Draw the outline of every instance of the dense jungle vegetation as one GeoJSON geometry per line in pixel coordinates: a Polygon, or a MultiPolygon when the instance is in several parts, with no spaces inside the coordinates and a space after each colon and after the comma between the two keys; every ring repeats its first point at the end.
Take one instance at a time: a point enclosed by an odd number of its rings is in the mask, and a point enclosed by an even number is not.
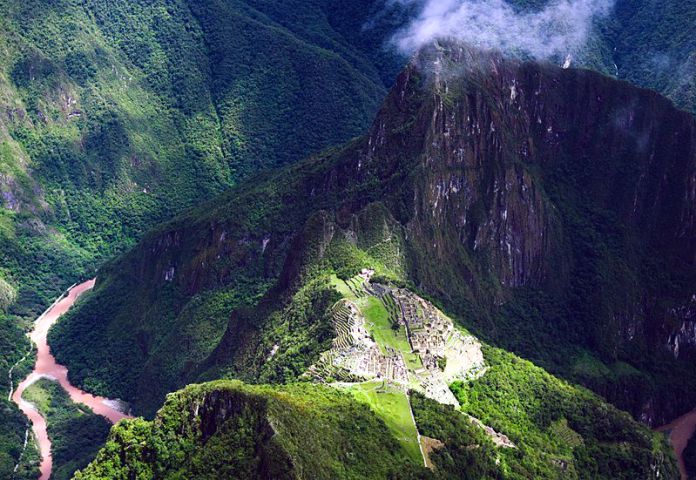
{"type": "MultiPolygon", "coordinates": [[[[661,271],[668,259],[640,243],[612,209],[585,204],[583,180],[592,180],[569,162],[546,175],[530,168],[532,178],[572,175],[543,190],[565,216],[566,252],[580,252],[588,261],[572,264],[574,281],[567,295],[542,288],[522,288],[507,296],[496,277],[481,273],[496,255],[461,253],[475,243],[475,236],[438,235],[437,224],[406,233],[401,225],[413,208],[415,177],[425,178],[428,170],[412,169],[414,158],[424,152],[410,143],[421,134],[413,108],[390,111],[400,143],[385,159],[385,171],[352,178],[353,170],[334,165],[367,152],[358,140],[289,168],[299,160],[365,133],[406,60],[387,41],[416,12],[416,2],[309,0],[95,0],[0,0],[0,391],[9,391],[9,368],[15,381],[25,376],[33,360],[26,335],[32,321],[66,286],[99,273],[97,291],[50,336],[60,359],[70,365],[71,378],[85,389],[130,400],[139,412],[152,417],[166,394],[190,382],[232,377],[252,382],[293,382],[332,340],[326,310],[336,296],[327,279],[332,274],[348,276],[367,264],[390,281],[407,284],[432,299],[493,345],[506,348],[569,380],[581,383],[639,417],[647,404],[646,422],[683,409],[696,391],[690,364],[674,362],[672,351],[658,353],[646,341],[627,347],[615,333],[627,320],[612,313],[634,299],[685,290],[692,277],[661,271]],[[431,261],[430,241],[448,253],[431,261]],[[654,406],[649,402],[669,389],[673,398],[654,406]],[[321,243],[331,229],[348,239],[321,243]],[[272,361],[264,362],[274,345],[284,345],[272,361]],[[493,310],[479,300],[485,297],[501,303],[493,310]]],[[[696,1],[618,0],[611,17],[596,24],[589,44],[575,63],[662,93],[684,110],[696,111],[696,1]]],[[[538,432],[552,427],[544,421],[523,426],[538,455],[525,459],[536,467],[546,455],[586,472],[597,472],[616,460],[632,474],[641,469],[629,457],[644,459],[657,447],[637,433],[635,449],[622,450],[603,437],[590,447],[542,446],[538,432]]],[[[3,394],[0,403],[0,478],[21,461],[17,479],[35,474],[36,448],[22,448],[27,422],[3,394]]],[[[557,429],[595,436],[590,426],[573,424],[568,411],[552,410],[557,429]]],[[[658,315],[642,334],[656,338],[675,326],[658,315]]],[[[472,208],[473,222],[482,225],[492,201],[491,195],[472,208]]],[[[517,0],[519,8],[540,8],[544,0],[517,0]]],[[[85,463],[87,456],[71,461],[65,454],[65,471],[85,463]]],[[[483,457],[476,472],[488,472],[493,456],[483,457]]],[[[655,308],[670,308],[675,300],[661,298],[655,308]]],[[[626,178],[638,178],[634,167],[626,163],[626,178]]],[[[496,416],[479,404],[477,413],[492,419],[496,416]]],[[[512,431],[522,427],[499,420],[501,428],[512,431]]],[[[488,402],[491,393],[470,388],[488,402]]],[[[442,100],[452,107],[454,94],[442,100]]]]}
{"type": "Polygon", "coordinates": [[[51,478],[57,480],[68,480],[72,478],[76,470],[83,468],[93,459],[100,447],[104,444],[111,425],[106,419],[91,412],[88,407],[74,403],[58,383],[45,379],[41,379],[25,390],[23,397],[34,405],[46,420],[48,433],[51,443],[51,449],[53,464],[51,478]]]}

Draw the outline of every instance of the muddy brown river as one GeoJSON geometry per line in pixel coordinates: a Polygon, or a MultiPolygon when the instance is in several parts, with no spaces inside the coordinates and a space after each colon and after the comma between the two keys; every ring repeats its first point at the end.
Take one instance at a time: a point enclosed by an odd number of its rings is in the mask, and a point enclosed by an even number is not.
{"type": "Polygon", "coordinates": [[[679,468],[682,480],[688,479],[683,457],[683,453],[689,440],[696,432],[696,409],[676,419],[670,423],[657,429],[658,431],[669,432],[669,438],[675,452],[679,464],[679,468]]]}
{"type": "Polygon", "coordinates": [[[46,378],[57,381],[70,396],[73,402],[84,404],[97,414],[104,416],[113,423],[129,416],[118,409],[118,402],[89,394],[71,385],[68,379],[68,372],[67,368],[57,363],[50,350],[47,340],[47,334],[52,325],[66,312],[70,309],[80,295],[94,287],[94,279],[72,287],[66,295],[47,310],[37,321],[30,337],[37,349],[37,357],[35,367],[31,374],[18,385],[12,396],[13,400],[32,423],[32,428],[40,450],[42,460],[40,466],[41,475],[39,480],[48,480],[51,474],[52,468],[51,443],[47,433],[46,421],[32,404],[23,399],[22,395],[26,388],[41,378],[46,378]]]}
{"type": "MultiPolygon", "coordinates": [[[[133,418],[119,410],[119,402],[86,393],[69,383],[67,367],[58,364],[51,353],[47,340],[48,331],[64,313],[70,309],[80,295],[94,287],[94,279],[72,287],[66,295],[52,306],[38,319],[30,336],[37,349],[37,359],[34,369],[30,375],[19,384],[13,393],[12,399],[29,419],[41,453],[40,476],[39,480],[48,480],[52,470],[51,443],[47,433],[46,421],[32,404],[23,399],[22,395],[26,388],[41,378],[47,378],[57,381],[67,391],[74,402],[84,404],[113,423],[125,418],[133,418]]],[[[696,431],[696,409],[657,429],[658,431],[669,432],[669,437],[679,462],[679,467],[682,479],[687,479],[683,458],[683,452],[689,439],[696,431]]]]}

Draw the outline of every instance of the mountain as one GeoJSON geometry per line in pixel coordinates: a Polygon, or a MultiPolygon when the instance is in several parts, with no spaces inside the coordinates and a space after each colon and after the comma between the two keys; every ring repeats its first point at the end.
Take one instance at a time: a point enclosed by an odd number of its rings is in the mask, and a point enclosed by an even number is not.
{"type": "MultiPolygon", "coordinates": [[[[6,393],[10,388],[8,372],[13,366],[14,379],[22,378],[32,359],[25,334],[31,323],[63,289],[79,278],[91,274],[101,262],[128,247],[153,225],[230,187],[254,172],[303,158],[311,152],[350,139],[368,127],[402,61],[381,46],[389,30],[379,28],[363,36],[356,31],[372,11],[368,1],[360,11],[333,1],[198,1],[176,0],[142,1],[29,1],[1,0],[0,5],[0,367],[0,386],[6,393]]],[[[13,469],[22,449],[26,421],[2,396],[1,402],[0,478],[13,469]]]]}
{"type": "MultiPolygon", "coordinates": [[[[196,381],[233,377],[251,382],[282,383],[296,381],[330,349],[335,327],[331,308],[339,298],[333,278],[349,280],[365,269],[375,270],[374,282],[403,286],[429,299],[488,344],[510,350],[571,381],[584,384],[646,423],[656,425],[692,408],[695,403],[693,317],[696,205],[695,119],[659,95],[589,71],[515,60],[446,42],[424,49],[400,75],[366,136],[289,167],[260,176],[150,232],[137,247],[101,269],[95,292],[52,331],[50,340],[59,361],[69,366],[72,381],[94,392],[131,401],[136,412],[152,416],[166,393],[196,381]]],[[[536,418],[540,430],[568,415],[555,412],[550,420],[536,418]]],[[[498,413],[505,434],[520,425],[498,413]]],[[[519,400],[525,402],[545,391],[542,387],[519,400]]],[[[524,391],[522,375],[510,392],[524,391]]],[[[489,409],[497,402],[490,397],[479,404],[489,409]]]]}
{"type": "MultiPolygon", "coordinates": [[[[52,338],[60,355],[85,388],[127,398],[140,411],[152,416],[166,393],[191,382],[231,376],[251,382],[295,380],[327,352],[334,332],[326,308],[336,297],[324,274],[330,271],[348,279],[363,268],[375,267],[385,279],[433,300],[486,342],[512,351],[573,382],[582,383],[649,424],[657,424],[693,405],[694,309],[693,296],[693,118],[658,96],[584,71],[561,72],[550,67],[493,58],[501,73],[469,65],[488,62],[474,53],[443,55],[457,75],[422,54],[402,75],[367,136],[293,166],[256,176],[256,172],[287,164],[359,134],[367,128],[401,66],[402,58],[384,43],[417,14],[422,2],[229,0],[79,1],[0,0],[0,365],[0,387],[25,374],[33,357],[23,332],[61,289],[136,243],[151,227],[194,204],[199,207],[152,231],[133,250],[100,269],[98,290],[52,338]],[[230,193],[203,204],[236,184],[230,193]]],[[[612,15],[596,22],[589,44],[571,62],[662,92],[680,108],[693,112],[694,6],[689,2],[617,1],[612,15]]],[[[23,453],[25,419],[0,398],[0,476],[12,470],[23,453]]],[[[518,8],[541,8],[545,1],[519,1],[518,8]]]]}
{"type": "Polygon", "coordinates": [[[686,373],[693,359],[692,319],[694,282],[694,119],[654,93],[587,71],[509,61],[493,54],[480,56],[462,47],[434,47],[417,58],[400,76],[366,137],[282,171],[258,178],[150,233],[135,249],[102,270],[95,293],[77,313],[59,326],[50,340],[78,383],[141,404],[145,391],[155,391],[159,377],[167,390],[194,374],[216,348],[244,345],[244,324],[257,325],[290,299],[303,275],[316,262],[384,263],[394,275],[439,301],[483,337],[589,385],[649,423],[658,423],[693,404],[686,373]]]}
{"type": "MultiPolygon", "coordinates": [[[[153,421],[126,420],[113,428],[105,446],[89,466],[74,476],[76,480],[90,480],[141,477],[228,478],[291,478],[344,479],[353,478],[444,479],[448,478],[487,479],[557,478],[560,473],[566,478],[670,478],[675,475],[666,446],[644,427],[640,427],[627,416],[602,404],[590,395],[574,390],[572,402],[567,394],[569,386],[559,385],[567,408],[571,403],[583,405],[571,419],[552,420],[546,431],[526,431],[527,438],[538,435],[528,446],[501,447],[490,438],[484,429],[459,412],[416,393],[410,395],[411,416],[421,434],[418,439],[425,447],[413,457],[405,448],[388,423],[389,419],[370,405],[339,389],[305,383],[286,386],[251,386],[229,381],[190,386],[169,396],[153,421]],[[583,418],[589,413],[613,431],[599,429],[583,418]],[[421,453],[430,467],[424,469],[421,453]]],[[[521,371],[525,368],[518,364],[505,372],[521,371]]],[[[390,400],[389,393],[378,391],[375,395],[390,400]]],[[[517,412],[521,416],[533,413],[526,410],[517,412]]],[[[539,380],[535,371],[530,377],[539,380]]]]}

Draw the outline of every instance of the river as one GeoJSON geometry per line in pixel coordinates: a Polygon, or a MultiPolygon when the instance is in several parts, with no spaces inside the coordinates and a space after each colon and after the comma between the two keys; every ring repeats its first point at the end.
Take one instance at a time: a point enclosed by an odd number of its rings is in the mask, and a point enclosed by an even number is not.
{"type": "Polygon", "coordinates": [[[48,330],[55,324],[59,317],[69,310],[81,294],[93,288],[95,281],[94,279],[72,287],[65,296],[51,306],[36,322],[30,338],[37,348],[37,357],[34,369],[30,375],[19,384],[12,395],[12,399],[30,420],[32,424],[32,428],[40,450],[42,460],[40,466],[41,475],[39,480],[48,480],[51,474],[52,468],[51,443],[47,433],[47,426],[45,420],[32,404],[23,399],[22,395],[26,388],[41,378],[48,378],[59,382],[74,402],[84,404],[97,414],[104,416],[112,423],[130,417],[118,409],[118,402],[89,394],[71,385],[68,379],[68,371],[66,367],[58,364],[51,353],[47,340],[48,330]]]}
{"type": "MultiPolygon", "coordinates": [[[[37,440],[42,458],[40,466],[41,475],[39,480],[48,480],[52,470],[51,444],[47,432],[46,422],[33,405],[22,398],[24,390],[42,377],[58,381],[63,388],[67,391],[74,402],[84,404],[113,423],[125,418],[133,418],[119,410],[119,402],[92,395],[81,390],[69,383],[67,367],[58,364],[51,353],[47,340],[48,331],[64,313],[70,309],[81,294],[93,288],[96,280],[92,279],[71,288],[65,296],[51,306],[37,321],[30,337],[37,349],[37,359],[33,372],[17,386],[12,395],[12,399],[32,422],[32,429],[37,440]]],[[[669,437],[679,462],[680,473],[683,480],[687,479],[683,458],[683,452],[689,439],[696,431],[696,410],[694,410],[657,429],[664,432],[669,432],[669,437]]]]}
{"type": "Polygon", "coordinates": [[[670,423],[657,429],[658,431],[669,432],[669,438],[675,452],[679,464],[679,468],[682,480],[687,480],[687,474],[683,457],[683,453],[689,440],[696,431],[696,409],[676,419],[670,423]]]}

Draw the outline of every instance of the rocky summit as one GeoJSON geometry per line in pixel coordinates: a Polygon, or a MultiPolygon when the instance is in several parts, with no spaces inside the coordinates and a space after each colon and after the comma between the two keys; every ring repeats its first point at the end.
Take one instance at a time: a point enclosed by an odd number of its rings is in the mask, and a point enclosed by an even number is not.
{"type": "Polygon", "coordinates": [[[689,479],[695,464],[696,350],[696,125],[690,69],[696,47],[690,34],[696,7],[668,2],[658,10],[649,2],[441,1],[357,2],[248,0],[72,2],[0,5],[0,131],[0,382],[10,396],[0,399],[0,477],[95,480],[140,478],[339,479],[689,479]]]}
{"type": "MultiPolygon", "coordinates": [[[[101,270],[94,295],[52,332],[51,344],[78,384],[131,402],[137,413],[152,414],[167,392],[193,382],[228,376],[251,382],[292,382],[310,377],[327,384],[377,380],[428,394],[416,372],[431,361],[446,373],[451,357],[427,346],[422,352],[405,332],[403,349],[379,327],[379,318],[390,315],[384,291],[396,298],[417,294],[429,298],[488,345],[509,350],[565,380],[582,384],[651,426],[690,410],[694,402],[693,356],[688,335],[694,291],[696,162],[693,118],[657,94],[587,71],[508,59],[502,55],[443,40],[422,50],[401,73],[366,136],[287,168],[261,176],[155,230],[133,250],[101,270]],[[374,270],[364,306],[339,306],[353,295],[335,284],[374,270]],[[347,357],[341,348],[352,348],[365,337],[363,356],[369,357],[370,341],[383,350],[370,361],[347,357]],[[344,330],[355,329],[350,342],[344,330]]],[[[439,396],[518,446],[529,440],[505,430],[510,417],[492,422],[491,412],[482,415],[478,388],[502,389],[493,369],[483,366],[480,373],[456,379],[452,397],[439,396]]],[[[545,431],[558,421],[577,433],[572,411],[549,407],[551,417],[530,419],[535,428],[545,431]]],[[[483,361],[514,369],[517,357],[484,348],[483,361]]],[[[619,478],[610,465],[597,465],[598,476],[619,478]]],[[[531,476],[544,476],[543,461],[532,461],[531,476]]],[[[577,450],[563,462],[582,464],[577,450]]],[[[539,369],[544,381],[564,383],[539,369]]],[[[409,326],[392,321],[395,333],[409,326]]],[[[585,392],[589,403],[602,401],[585,392]]],[[[538,392],[529,394],[540,401],[546,396],[538,392]]],[[[510,374],[520,382],[524,373],[510,374]]]]}

